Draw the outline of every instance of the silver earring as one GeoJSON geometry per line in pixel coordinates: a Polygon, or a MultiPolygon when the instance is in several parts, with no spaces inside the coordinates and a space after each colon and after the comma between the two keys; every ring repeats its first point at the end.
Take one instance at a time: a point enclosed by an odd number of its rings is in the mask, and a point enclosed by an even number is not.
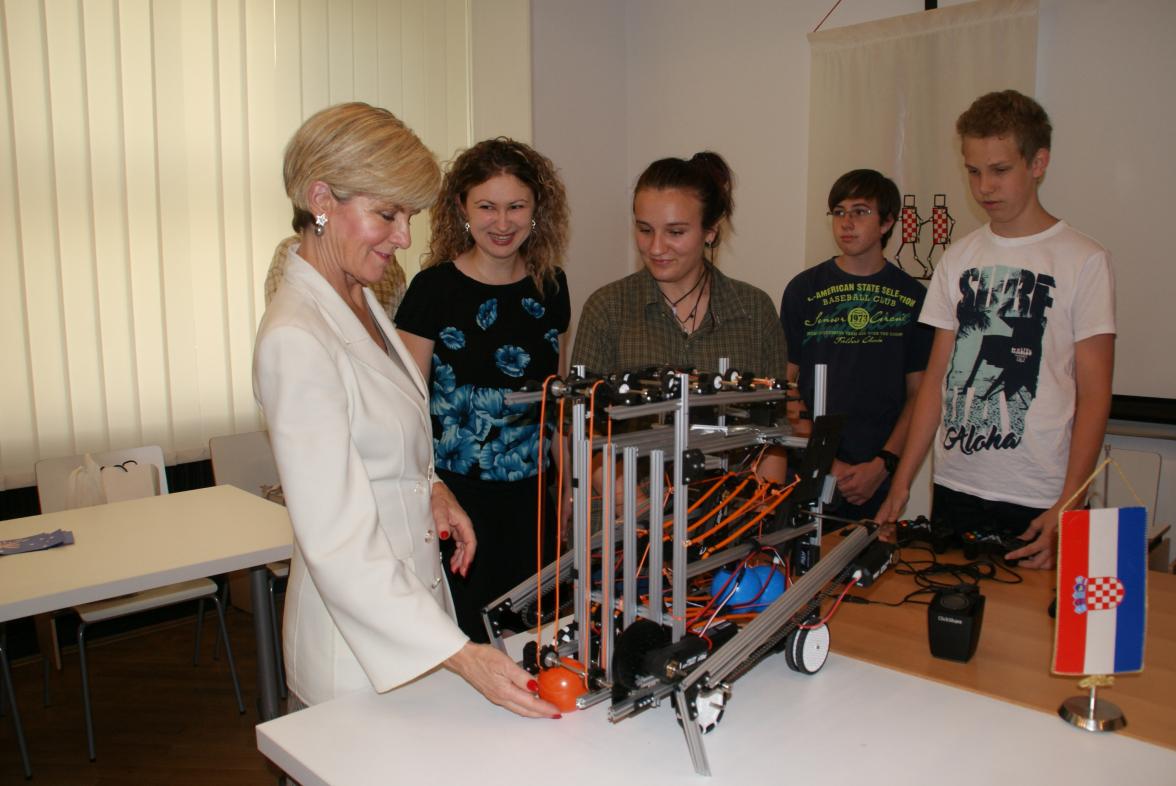
{"type": "Polygon", "coordinates": [[[531,229],[534,230],[537,228],[537,223],[534,217],[531,221],[531,229]]]}
{"type": "Polygon", "coordinates": [[[328,221],[328,219],[325,213],[321,213],[315,216],[315,221],[314,234],[317,236],[323,236],[324,228],[328,221]]]}
{"type": "Polygon", "coordinates": [[[468,234],[470,230],[470,225],[468,222],[464,222],[464,231],[468,234]]]}

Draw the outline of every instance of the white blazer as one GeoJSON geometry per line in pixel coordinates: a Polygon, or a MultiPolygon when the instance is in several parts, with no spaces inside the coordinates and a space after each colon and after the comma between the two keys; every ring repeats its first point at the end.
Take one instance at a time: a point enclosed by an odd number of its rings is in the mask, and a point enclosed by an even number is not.
{"type": "Polygon", "coordinates": [[[433,464],[426,382],[372,293],[365,289],[368,306],[388,340],[393,356],[386,355],[327,281],[292,249],[285,277],[261,321],[255,345],[253,372],[255,395],[264,413],[296,541],[284,614],[284,653],[289,687],[302,701],[312,705],[355,690],[387,691],[428,671],[459,650],[467,640],[452,618],[430,505],[433,464]]]}

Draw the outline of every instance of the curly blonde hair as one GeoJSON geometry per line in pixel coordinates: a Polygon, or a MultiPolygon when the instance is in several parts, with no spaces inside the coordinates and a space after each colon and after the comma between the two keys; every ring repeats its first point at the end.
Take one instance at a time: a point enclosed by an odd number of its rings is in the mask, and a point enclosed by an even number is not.
{"type": "Polygon", "coordinates": [[[463,152],[451,163],[442,183],[441,193],[431,213],[431,238],[429,250],[422,258],[422,268],[431,267],[456,258],[473,246],[473,240],[465,229],[466,220],[461,209],[471,189],[499,175],[512,175],[531,188],[535,201],[534,217],[535,227],[518,251],[538,291],[545,292],[545,283],[555,283],[555,269],[563,262],[568,236],[569,214],[564,186],[552,162],[529,146],[504,136],[480,142],[463,152]]]}

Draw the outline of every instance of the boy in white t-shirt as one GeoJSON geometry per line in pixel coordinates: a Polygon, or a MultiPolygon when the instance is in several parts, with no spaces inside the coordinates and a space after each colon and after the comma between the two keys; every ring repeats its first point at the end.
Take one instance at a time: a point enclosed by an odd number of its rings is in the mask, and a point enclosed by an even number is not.
{"type": "Polygon", "coordinates": [[[1053,568],[1058,516],[1095,468],[1110,408],[1115,326],[1113,281],[1107,249],[1048,213],[1038,200],[1038,186],[1049,164],[1051,127],[1044,109],[1033,99],[1008,89],[980,97],[956,122],[972,194],[991,221],[951,246],[934,273],[919,320],[936,328],[930,359],[915,404],[907,445],[876,520],[894,522],[908,502],[910,483],[935,437],[933,519],[961,532],[980,530],[1020,536],[1028,544],[1006,555],[1028,568],[1053,568]]]}

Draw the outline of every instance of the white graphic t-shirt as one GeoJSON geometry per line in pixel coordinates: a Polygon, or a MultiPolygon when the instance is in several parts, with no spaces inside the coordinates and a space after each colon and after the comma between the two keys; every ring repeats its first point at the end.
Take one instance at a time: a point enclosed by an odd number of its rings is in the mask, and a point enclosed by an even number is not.
{"type": "Polygon", "coordinates": [[[941,420],[935,447],[934,482],[977,497],[1045,509],[1056,503],[1063,486],[1075,407],[1074,344],[1093,335],[1115,333],[1114,286],[1107,249],[1061,221],[1045,231],[1028,237],[1006,238],[995,235],[986,224],[951,246],[935,270],[920,317],[923,323],[957,332],[944,383],[941,420]]]}

